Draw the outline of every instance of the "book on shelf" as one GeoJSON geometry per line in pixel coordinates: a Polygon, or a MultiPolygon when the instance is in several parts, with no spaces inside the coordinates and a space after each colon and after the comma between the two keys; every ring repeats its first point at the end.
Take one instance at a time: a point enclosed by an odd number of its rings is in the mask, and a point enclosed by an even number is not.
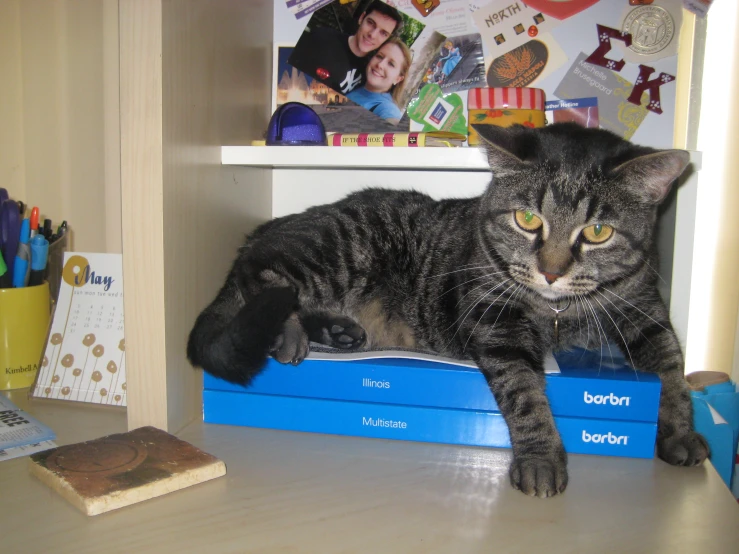
{"type": "MultiPolygon", "coordinates": [[[[207,374],[204,379],[204,388],[208,390],[252,393],[377,403],[486,411],[498,411],[498,407],[483,375],[473,362],[450,359],[428,354],[405,351],[385,351],[346,353],[326,353],[313,350],[299,366],[283,365],[270,358],[265,370],[256,377],[249,387],[232,384],[207,374]]],[[[548,358],[546,374],[546,392],[553,414],[559,416],[655,422],[658,414],[661,384],[656,375],[636,371],[629,367],[621,355],[612,349],[611,353],[576,351],[559,353],[548,358]]]]}
{"type": "MultiPolygon", "coordinates": [[[[510,448],[510,438],[505,420],[499,412],[383,404],[212,390],[205,390],[203,394],[204,418],[205,423],[237,425],[273,429],[364,437],[502,448],[510,448]]],[[[555,416],[555,422],[567,451],[571,453],[642,458],[653,458],[657,427],[655,423],[555,416]]]]}
{"type": "Polygon", "coordinates": [[[466,135],[462,134],[442,131],[432,131],[430,132],[397,132],[375,133],[333,133],[328,135],[328,146],[339,147],[449,147],[462,146],[466,141],[466,135]]]}
{"type": "Polygon", "coordinates": [[[6,450],[21,446],[34,444],[55,439],[56,435],[53,430],[13,404],[8,398],[0,393],[0,450],[6,450]]]}

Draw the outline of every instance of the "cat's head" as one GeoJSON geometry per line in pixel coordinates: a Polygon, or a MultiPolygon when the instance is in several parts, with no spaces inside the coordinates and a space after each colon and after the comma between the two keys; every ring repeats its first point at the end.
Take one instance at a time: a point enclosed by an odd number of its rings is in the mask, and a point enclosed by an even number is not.
{"type": "Polygon", "coordinates": [[[688,152],[677,150],[659,150],[635,145],[605,130],[584,128],[571,123],[559,123],[542,128],[474,126],[483,139],[494,178],[483,198],[479,228],[481,242],[486,253],[506,266],[510,277],[549,300],[592,293],[598,286],[616,282],[634,274],[648,262],[651,254],[658,205],[665,199],[673,182],[681,175],[689,162],[688,152]]]}

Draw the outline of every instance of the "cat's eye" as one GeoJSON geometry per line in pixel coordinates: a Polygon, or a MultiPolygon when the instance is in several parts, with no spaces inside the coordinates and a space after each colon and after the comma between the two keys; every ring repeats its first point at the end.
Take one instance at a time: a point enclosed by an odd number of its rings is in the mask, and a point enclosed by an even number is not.
{"type": "Polygon", "coordinates": [[[611,226],[603,224],[594,224],[583,229],[582,232],[583,237],[587,242],[596,244],[605,242],[613,235],[613,229],[611,226]]]}
{"type": "Polygon", "coordinates": [[[543,224],[542,220],[530,210],[517,210],[515,213],[515,218],[516,222],[523,230],[532,232],[538,230],[543,224]]]}

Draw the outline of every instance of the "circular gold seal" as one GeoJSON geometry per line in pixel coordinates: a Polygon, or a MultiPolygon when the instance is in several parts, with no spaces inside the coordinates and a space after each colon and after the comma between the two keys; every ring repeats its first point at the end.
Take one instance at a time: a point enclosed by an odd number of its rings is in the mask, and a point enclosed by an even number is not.
{"type": "Polygon", "coordinates": [[[666,9],[658,6],[647,5],[636,8],[629,13],[623,22],[622,31],[631,34],[632,38],[631,50],[639,54],[648,55],[654,54],[666,48],[673,39],[675,32],[675,25],[672,17],[666,9]]]}

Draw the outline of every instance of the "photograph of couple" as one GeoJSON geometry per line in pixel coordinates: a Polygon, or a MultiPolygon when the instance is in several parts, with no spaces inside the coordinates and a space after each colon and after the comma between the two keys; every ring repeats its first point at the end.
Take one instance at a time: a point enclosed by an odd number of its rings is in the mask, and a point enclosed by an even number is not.
{"type": "Polygon", "coordinates": [[[420,87],[427,68],[437,54],[446,37],[435,31],[425,29],[425,25],[379,0],[359,0],[348,3],[334,2],[313,14],[288,60],[289,64],[347,98],[354,105],[360,106],[388,124],[398,125],[410,100],[420,87]]]}

